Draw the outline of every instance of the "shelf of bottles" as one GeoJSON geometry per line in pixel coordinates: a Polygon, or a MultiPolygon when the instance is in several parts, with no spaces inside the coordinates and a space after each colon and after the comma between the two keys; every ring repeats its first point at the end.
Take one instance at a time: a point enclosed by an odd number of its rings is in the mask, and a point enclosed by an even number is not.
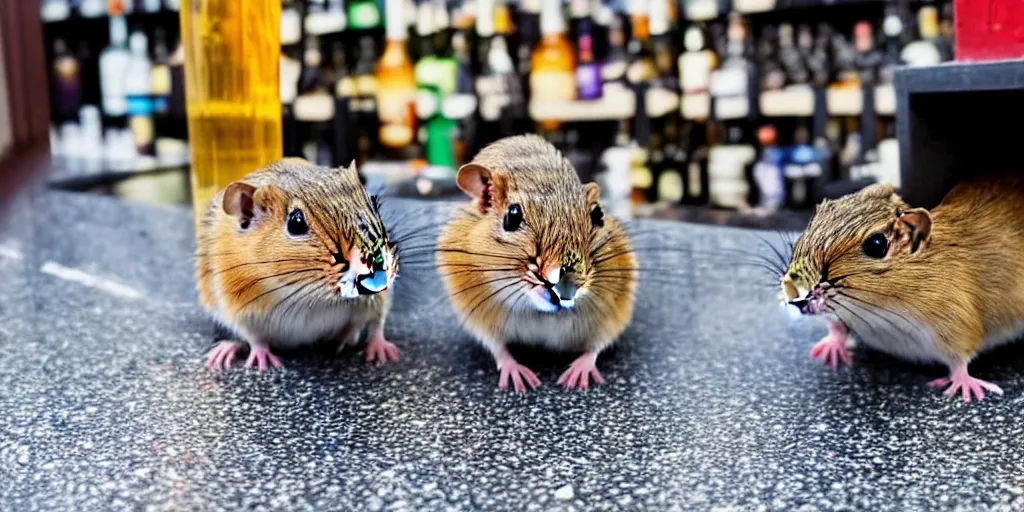
{"type": "MultiPolygon", "coordinates": [[[[767,212],[783,208],[808,208],[836,182],[882,181],[899,184],[892,78],[895,66],[932,64],[952,58],[952,4],[919,0],[715,0],[519,0],[285,0],[282,5],[280,74],[285,154],[332,166],[358,161],[364,173],[392,182],[418,176],[444,181],[488,142],[507,135],[534,131],[549,139],[574,162],[583,179],[599,181],[613,210],[622,214],[656,205],[695,204],[767,212]]],[[[119,161],[173,162],[187,152],[180,84],[180,54],[175,0],[43,0],[54,79],[54,152],[119,161]]]]}

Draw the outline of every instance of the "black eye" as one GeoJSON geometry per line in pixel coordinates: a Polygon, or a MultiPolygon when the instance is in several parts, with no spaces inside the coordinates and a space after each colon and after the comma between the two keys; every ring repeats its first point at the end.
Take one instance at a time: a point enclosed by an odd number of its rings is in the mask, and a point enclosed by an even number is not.
{"type": "Polygon", "coordinates": [[[516,204],[511,204],[503,220],[503,227],[505,231],[517,231],[523,222],[523,214],[520,205],[516,204]]]}
{"type": "Polygon", "coordinates": [[[599,205],[595,205],[593,209],[591,210],[590,215],[592,226],[600,227],[604,227],[603,215],[603,211],[599,205]]]}
{"type": "Polygon", "coordinates": [[[288,215],[287,226],[287,230],[290,235],[297,236],[305,235],[308,231],[309,228],[304,217],[303,211],[299,209],[295,209],[288,215]]]}
{"type": "Polygon", "coordinates": [[[888,245],[887,237],[882,233],[875,233],[867,238],[864,242],[862,247],[865,254],[866,255],[871,258],[878,259],[884,258],[887,253],[888,245]]]}

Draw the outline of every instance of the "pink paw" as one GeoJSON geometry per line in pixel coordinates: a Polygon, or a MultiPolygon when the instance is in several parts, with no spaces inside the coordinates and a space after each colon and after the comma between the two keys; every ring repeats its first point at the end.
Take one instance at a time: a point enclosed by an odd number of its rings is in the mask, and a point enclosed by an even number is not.
{"type": "Polygon", "coordinates": [[[828,323],[829,334],[817,343],[810,351],[810,358],[819,360],[837,370],[840,361],[849,366],[850,362],[846,346],[848,336],[848,332],[844,324],[832,321],[828,323]]]}
{"type": "Polygon", "coordinates": [[[268,364],[276,368],[281,368],[282,364],[276,356],[270,352],[269,348],[264,345],[250,344],[250,354],[244,366],[247,368],[257,367],[259,371],[264,371],[268,369],[268,364]]]}
{"type": "Polygon", "coordinates": [[[983,399],[985,395],[984,390],[999,394],[1003,394],[1001,388],[994,384],[980,379],[975,378],[969,375],[965,364],[953,370],[950,377],[939,378],[928,382],[928,386],[935,387],[944,387],[948,386],[944,392],[945,397],[953,397],[960,392],[964,401],[969,402],[973,399],[979,401],[983,399]]]}
{"type": "Polygon", "coordinates": [[[515,392],[525,392],[528,384],[531,389],[535,389],[541,385],[540,381],[532,371],[526,367],[518,363],[509,353],[499,359],[497,364],[500,371],[499,386],[500,391],[508,388],[509,380],[511,378],[515,392]]]}
{"type": "Polygon", "coordinates": [[[376,366],[380,366],[387,363],[399,360],[399,351],[395,345],[387,341],[381,333],[371,336],[366,349],[366,361],[369,363],[376,361],[376,366]]]}
{"type": "Polygon", "coordinates": [[[213,348],[208,352],[205,368],[216,372],[230,368],[238,353],[246,344],[233,341],[223,340],[216,343],[213,348]]]}
{"type": "Polygon", "coordinates": [[[578,388],[585,391],[589,389],[589,380],[592,376],[596,384],[603,384],[606,382],[596,368],[596,354],[588,352],[583,354],[574,361],[569,367],[560,377],[557,382],[559,385],[563,385],[566,390],[570,390],[578,388]]]}

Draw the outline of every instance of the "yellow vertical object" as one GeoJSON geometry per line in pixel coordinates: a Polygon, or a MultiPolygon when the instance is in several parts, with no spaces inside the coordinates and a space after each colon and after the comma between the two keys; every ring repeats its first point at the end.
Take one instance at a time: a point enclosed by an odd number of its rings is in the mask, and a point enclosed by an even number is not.
{"type": "Polygon", "coordinates": [[[279,91],[280,30],[281,0],[183,0],[180,12],[182,40],[185,52],[185,77],[189,140],[191,148],[191,184],[197,233],[202,215],[214,194],[258,167],[282,158],[281,107],[279,91]]]}

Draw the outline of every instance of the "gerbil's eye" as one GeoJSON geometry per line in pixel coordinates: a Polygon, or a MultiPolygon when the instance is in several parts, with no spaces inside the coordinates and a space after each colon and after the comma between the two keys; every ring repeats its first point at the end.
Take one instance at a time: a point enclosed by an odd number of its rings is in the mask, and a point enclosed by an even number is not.
{"type": "Polygon", "coordinates": [[[299,209],[295,209],[288,215],[287,226],[287,230],[290,235],[295,236],[300,236],[308,233],[309,228],[304,217],[303,211],[299,209]]]}
{"type": "Polygon", "coordinates": [[[595,205],[590,214],[590,218],[593,226],[600,227],[604,227],[603,215],[603,211],[599,205],[595,205]]]}
{"type": "Polygon", "coordinates": [[[888,247],[888,241],[886,236],[882,233],[875,233],[868,237],[864,242],[862,247],[865,254],[866,255],[871,258],[878,259],[884,258],[887,253],[888,247]]]}
{"type": "Polygon", "coordinates": [[[503,227],[505,231],[517,231],[523,222],[523,213],[519,204],[511,204],[503,220],[503,227]]]}

